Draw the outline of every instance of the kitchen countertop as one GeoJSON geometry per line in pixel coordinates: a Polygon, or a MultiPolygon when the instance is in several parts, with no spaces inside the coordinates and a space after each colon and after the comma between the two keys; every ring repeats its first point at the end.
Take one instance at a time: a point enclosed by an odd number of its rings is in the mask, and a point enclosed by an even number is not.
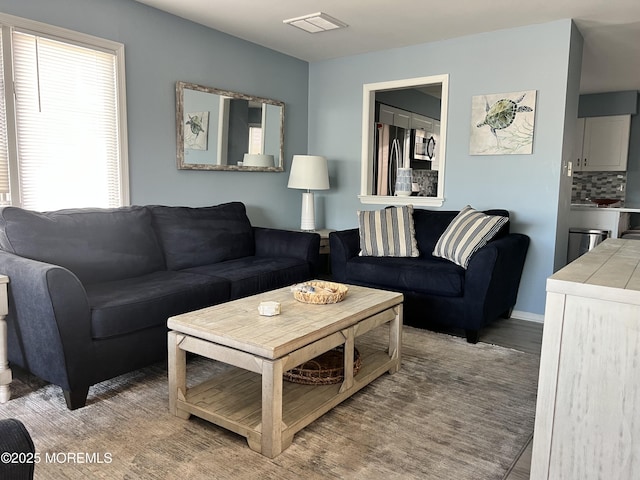
{"type": "Polygon", "coordinates": [[[585,210],[612,211],[634,213],[640,213],[640,208],[625,207],[618,207],[614,206],[606,207],[599,207],[592,203],[582,203],[580,204],[571,204],[571,209],[578,210],[585,210]]]}

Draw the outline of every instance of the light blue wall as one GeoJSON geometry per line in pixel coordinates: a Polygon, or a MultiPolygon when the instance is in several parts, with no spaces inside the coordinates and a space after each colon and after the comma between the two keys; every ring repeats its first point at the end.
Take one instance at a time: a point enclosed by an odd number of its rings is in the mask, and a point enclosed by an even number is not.
{"type": "Polygon", "coordinates": [[[444,209],[458,209],[469,203],[479,209],[498,207],[512,211],[513,230],[528,234],[532,240],[516,310],[537,314],[543,314],[545,279],[552,273],[557,228],[571,30],[571,20],[565,20],[310,64],[192,23],[129,0],[0,0],[0,11],[122,42],[126,47],[131,202],[138,204],[156,203],[198,206],[234,200],[244,201],[254,224],[296,228],[299,224],[300,191],[286,189],[288,174],[260,173],[178,171],[175,165],[175,81],[181,80],[285,101],[285,167],[288,172],[292,154],[305,153],[326,155],[330,161],[331,191],[316,193],[318,225],[337,229],[356,226],[355,212],[362,207],[356,196],[359,191],[363,83],[450,73],[450,89],[444,209]],[[468,151],[471,96],[492,93],[502,93],[536,89],[538,93],[533,155],[510,156],[469,156],[468,151]]]}
{"type": "Polygon", "coordinates": [[[156,203],[195,206],[216,204],[241,199],[247,206],[253,224],[286,227],[299,227],[301,191],[286,189],[288,173],[217,172],[177,170],[175,136],[175,82],[179,80],[285,101],[285,167],[287,172],[293,154],[307,153],[308,86],[308,63],[156,10],[130,0],[0,0],[0,12],[14,15],[125,43],[126,64],[131,202],[137,204],[156,203]]]}
{"type": "Polygon", "coordinates": [[[331,165],[331,190],[317,194],[326,214],[326,226],[333,228],[356,227],[356,210],[364,208],[359,202],[362,105],[362,84],[447,73],[450,77],[444,209],[457,210],[469,204],[479,209],[504,208],[512,211],[512,230],[530,235],[531,243],[516,310],[541,315],[544,311],[546,278],[553,273],[560,182],[572,21],[563,20],[545,24],[513,29],[314,63],[310,64],[309,107],[309,152],[327,156],[331,165]],[[537,89],[536,122],[532,155],[500,156],[470,156],[468,152],[471,123],[471,98],[475,95],[513,92],[537,89]]]}
{"type": "MultiPolygon", "coordinates": [[[[207,127],[202,134],[207,136],[207,150],[184,149],[184,163],[190,163],[212,165],[218,164],[218,155],[219,145],[217,133],[222,126],[219,121],[220,111],[220,96],[206,92],[184,89],[183,97],[185,117],[192,112],[209,112],[207,127]]],[[[190,127],[184,126],[186,136],[186,129],[190,127]]]]}

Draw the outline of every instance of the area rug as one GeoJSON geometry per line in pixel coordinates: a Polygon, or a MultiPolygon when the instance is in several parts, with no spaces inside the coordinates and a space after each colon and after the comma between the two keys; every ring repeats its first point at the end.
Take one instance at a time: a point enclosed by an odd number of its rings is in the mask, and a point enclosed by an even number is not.
{"type": "MultiPolygon", "coordinates": [[[[183,420],[169,415],[166,365],[159,364],[98,384],[90,389],[88,406],[75,411],[67,411],[59,388],[42,382],[23,372],[17,372],[12,388],[12,399],[0,408],[0,418],[19,418],[30,432],[40,458],[35,468],[35,479],[325,479],[367,479],[502,480],[533,433],[538,356],[483,343],[472,345],[460,338],[408,327],[404,327],[402,367],[398,374],[384,375],[295,435],[292,445],[275,459],[269,459],[249,449],[244,438],[197,418],[183,420]]],[[[193,357],[188,364],[188,377],[197,381],[224,367],[215,362],[193,357]]],[[[359,341],[379,344],[385,339],[376,332],[359,341]]]]}

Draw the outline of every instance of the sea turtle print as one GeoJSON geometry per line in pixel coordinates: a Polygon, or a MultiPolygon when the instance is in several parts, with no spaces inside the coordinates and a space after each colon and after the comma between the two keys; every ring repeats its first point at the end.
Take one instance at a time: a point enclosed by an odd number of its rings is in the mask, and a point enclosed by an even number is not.
{"type": "Polygon", "coordinates": [[[497,101],[490,106],[485,97],[486,111],[486,115],[483,121],[478,123],[477,127],[489,126],[492,133],[498,141],[496,130],[501,130],[510,126],[513,122],[518,112],[533,112],[532,108],[522,105],[518,105],[524,98],[527,93],[523,93],[516,101],[504,98],[497,101]]]}
{"type": "Polygon", "coordinates": [[[192,116],[188,114],[189,118],[189,120],[185,123],[190,126],[190,130],[195,135],[196,139],[200,133],[204,132],[204,130],[202,126],[202,120],[198,115],[194,115],[192,116]]]}

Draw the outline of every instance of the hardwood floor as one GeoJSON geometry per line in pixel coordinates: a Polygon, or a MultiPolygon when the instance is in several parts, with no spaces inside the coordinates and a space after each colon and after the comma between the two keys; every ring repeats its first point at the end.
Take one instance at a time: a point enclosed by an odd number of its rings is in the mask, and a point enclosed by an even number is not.
{"type": "MultiPolygon", "coordinates": [[[[480,341],[494,344],[538,355],[540,355],[543,325],[542,323],[533,322],[511,318],[512,319],[501,319],[495,322],[487,328],[481,334],[480,341]]],[[[529,480],[531,463],[532,443],[531,439],[527,446],[523,451],[520,457],[504,480],[529,480]]]]}
{"type": "Polygon", "coordinates": [[[533,354],[540,355],[542,339],[543,324],[541,323],[511,318],[509,319],[499,319],[492,323],[480,332],[480,342],[490,343],[533,354]]]}

